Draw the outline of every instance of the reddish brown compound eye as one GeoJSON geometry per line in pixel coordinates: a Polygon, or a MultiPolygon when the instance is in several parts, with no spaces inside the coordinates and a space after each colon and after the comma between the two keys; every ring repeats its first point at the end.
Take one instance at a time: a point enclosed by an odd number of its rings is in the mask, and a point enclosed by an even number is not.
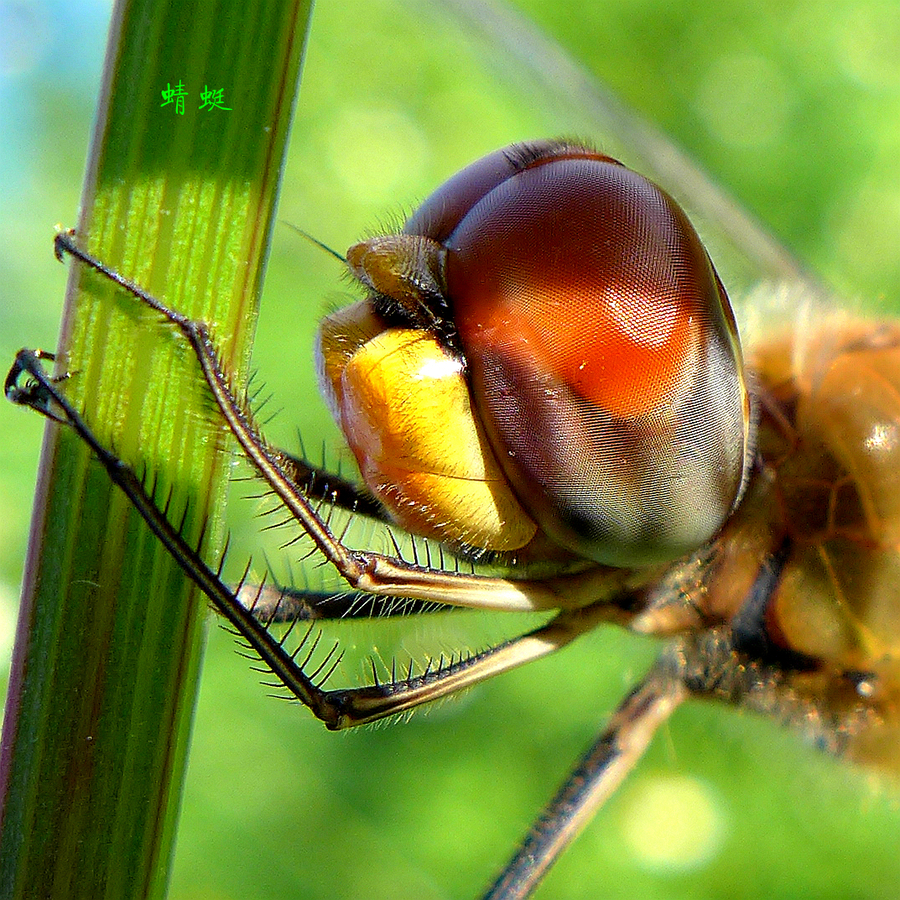
{"type": "MultiPolygon", "coordinates": [[[[505,148],[474,163],[444,184],[411,216],[400,235],[373,238],[348,250],[348,266],[371,291],[368,302],[388,327],[429,330],[447,357],[462,353],[471,406],[452,421],[475,415],[486,438],[473,457],[493,454],[510,485],[502,487],[492,478],[483,516],[510,488],[527,516],[559,546],[609,566],[633,567],[671,560],[697,549],[717,532],[738,503],[748,476],[750,417],[739,339],[727,296],[698,237],[680,207],[660,188],[612,159],[579,145],[548,141],[505,148]]],[[[439,539],[454,505],[431,509],[401,484],[385,485],[382,472],[369,486],[380,496],[396,495],[391,510],[401,524],[420,530],[413,505],[425,512],[439,539]]],[[[394,388],[376,401],[361,384],[347,400],[378,411],[382,423],[406,415],[413,405],[406,393],[394,388]]],[[[504,517],[491,514],[499,525],[487,547],[511,547],[519,538],[505,532],[504,517]]],[[[462,433],[446,419],[429,426],[432,435],[462,433]]],[[[423,468],[430,453],[407,447],[403,456],[423,468]]],[[[362,471],[371,468],[371,452],[355,449],[362,471]]],[[[479,480],[480,464],[458,477],[479,480]]]]}
{"type": "Polygon", "coordinates": [[[739,500],[748,468],[748,402],[739,343],[729,302],[700,240],[678,205],[657,186],[613,160],[579,146],[543,144],[513,148],[474,164],[436,192],[406,226],[407,234],[422,226],[446,247],[445,288],[467,364],[472,394],[498,458],[523,505],[544,530],[562,545],[607,565],[632,566],[675,558],[700,546],[716,532],[739,500]]]}

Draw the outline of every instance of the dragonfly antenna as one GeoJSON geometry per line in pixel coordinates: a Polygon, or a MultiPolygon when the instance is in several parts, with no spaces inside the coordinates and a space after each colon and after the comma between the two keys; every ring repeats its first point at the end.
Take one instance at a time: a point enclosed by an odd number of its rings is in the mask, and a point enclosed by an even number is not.
{"type": "Polygon", "coordinates": [[[326,244],[309,233],[289,222],[283,222],[297,233],[335,258],[346,265],[347,261],[344,256],[326,244]]]}

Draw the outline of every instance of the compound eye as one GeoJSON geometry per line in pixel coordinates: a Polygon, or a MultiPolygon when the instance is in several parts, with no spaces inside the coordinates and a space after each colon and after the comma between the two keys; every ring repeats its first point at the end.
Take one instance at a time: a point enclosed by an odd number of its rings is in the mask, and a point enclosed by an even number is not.
{"type": "Polygon", "coordinates": [[[675,558],[700,546],[715,534],[738,501],[747,477],[749,408],[739,341],[727,296],[695,231],[678,205],[657,186],[612,160],[585,149],[566,147],[566,153],[538,153],[480,195],[446,238],[446,289],[460,343],[467,359],[471,391],[495,451],[523,505],[550,536],[567,548],[605,564],[631,567],[675,558]]]}

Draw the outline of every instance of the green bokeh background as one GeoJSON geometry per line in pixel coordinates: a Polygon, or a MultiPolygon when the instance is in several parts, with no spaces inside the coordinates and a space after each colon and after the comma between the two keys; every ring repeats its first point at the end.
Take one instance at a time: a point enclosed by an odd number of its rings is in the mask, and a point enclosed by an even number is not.
{"type": "MultiPolygon", "coordinates": [[[[470,898],[484,886],[615,703],[652,660],[654,645],[610,630],[588,637],[561,655],[501,678],[406,724],[330,735],[297,706],[270,700],[221,629],[212,627],[207,651],[171,893],[178,900],[272,900],[276,898],[470,898]]],[[[522,0],[518,5],[632,105],[657,123],[842,294],[897,309],[900,303],[900,5],[895,0],[787,3],[762,0],[668,4],[653,0],[612,0],[599,4],[522,0]]],[[[567,855],[538,896],[546,898],[894,898],[900,881],[900,808],[895,794],[835,761],[819,757],[772,723],[697,703],[679,712],[622,790],[567,855]]],[[[514,140],[573,130],[609,147],[607,136],[590,133],[548,92],[521,88],[507,58],[472,39],[425,3],[320,1],[315,17],[279,215],[340,250],[379,227],[396,222],[441,180],[482,153],[514,140]]],[[[100,70],[108,8],[83,3],[0,3],[0,361],[10,359],[19,345],[54,346],[66,275],[49,250],[55,222],[74,223],[100,70]]],[[[316,319],[341,300],[340,266],[285,227],[276,230],[254,362],[279,411],[271,427],[276,439],[295,447],[297,427],[311,446],[339,446],[312,382],[311,341],[316,319]]],[[[36,418],[1,404],[0,420],[0,654],[8,666],[42,425],[36,418]]]]}

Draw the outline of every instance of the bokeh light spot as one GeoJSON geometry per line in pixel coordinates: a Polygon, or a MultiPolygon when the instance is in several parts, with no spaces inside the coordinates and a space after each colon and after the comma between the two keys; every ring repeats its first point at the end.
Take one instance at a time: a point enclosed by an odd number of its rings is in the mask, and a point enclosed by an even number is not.
{"type": "Polygon", "coordinates": [[[640,863],[650,869],[684,871],[697,868],[710,861],[721,846],[726,828],[720,800],[709,786],[697,779],[686,777],[653,777],[644,779],[632,789],[624,814],[623,835],[626,843],[640,863]]]}

